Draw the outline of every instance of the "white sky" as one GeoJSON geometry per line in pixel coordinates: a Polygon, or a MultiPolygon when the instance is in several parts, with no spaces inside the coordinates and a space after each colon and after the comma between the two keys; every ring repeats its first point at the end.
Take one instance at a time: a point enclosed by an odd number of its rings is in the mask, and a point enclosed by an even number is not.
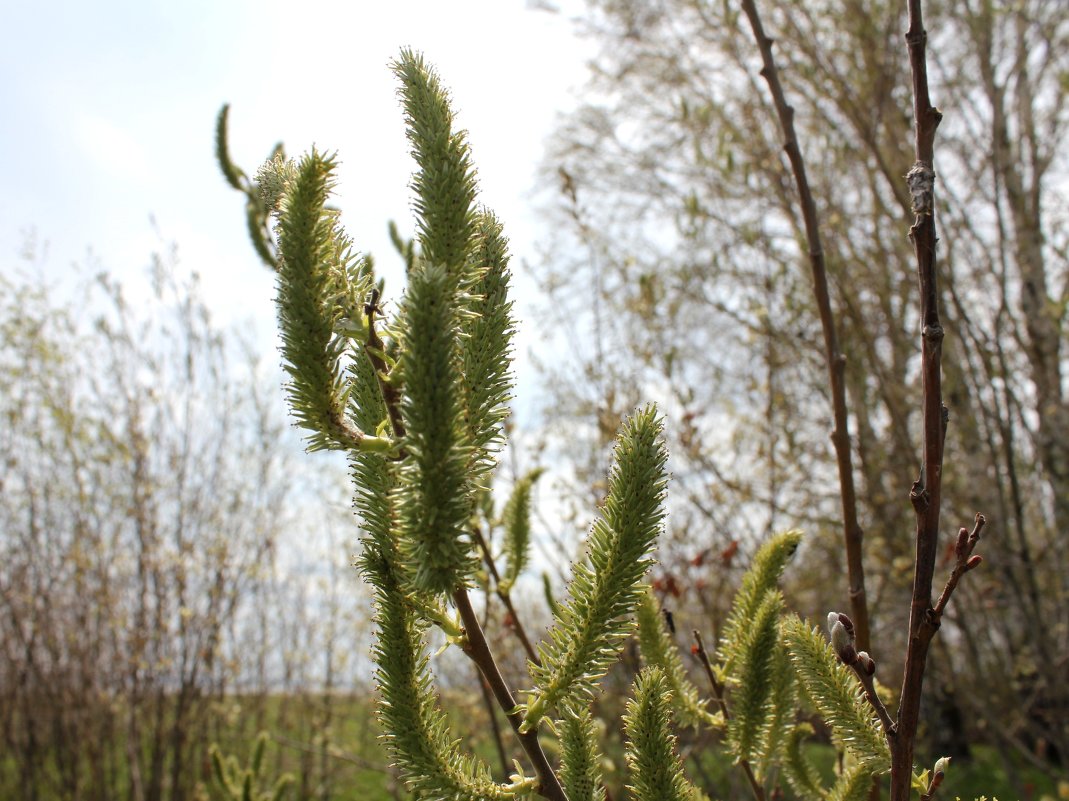
{"type": "MultiPolygon", "coordinates": [[[[380,270],[395,269],[386,292],[397,299],[399,262],[386,234],[387,221],[394,218],[406,234],[412,232],[408,183],[412,168],[389,63],[405,45],[422,51],[452,92],[459,125],[468,130],[480,178],[481,200],[498,213],[511,240],[521,329],[517,350],[517,419],[536,416],[537,379],[525,354],[536,337],[532,325],[522,326],[534,295],[522,262],[535,260],[536,221],[532,212],[536,167],[557,114],[573,106],[571,89],[582,83],[590,45],[576,38],[571,17],[581,0],[562,0],[560,14],[537,9],[530,0],[407,0],[372,2],[249,0],[0,0],[0,273],[26,272],[31,267],[19,258],[31,230],[47,247],[40,277],[61,289],[72,287],[72,264],[106,269],[125,282],[128,300],[147,290],[146,269],[153,255],[176,243],[182,268],[197,271],[216,322],[241,327],[259,343],[262,361],[276,366],[273,278],[254,253],[245,233],[243,198],[225,183],[214,161],[214,121],[221,104],[230,102],[231,154],[239,166],[252,173],[280,139],[292,156],[313,145],[340,153],[339,198],[344,223],[360,249],[375,254],[380,270]]],[[[347,566],[349,550],[331,552],[336,563],[347,566]]]]}
{"type": "MultiPolygon", "coordinates": [[[[568,12],[550,13],[522,0],[504,0],[286,3],[279,0],[123,0],[4,2],[0,6],[0,146],[4,167],[0,181],[0,270],[13,271],[29,230],[48,243],[47,278],[60,283],[73,261],[85,262],[90,248],[100,266],[135,284],[153,253],[173,241],[184,266],[200,272],[211,309],[225,323],[254,319],[261,340],[269,344],[273,326],[272,279],[256,258],[245,235],[242,198],[222,181],[213,159],[213,125],[222,102],[231,102],[231,152],[236,162],[251,173],[279,139],[293,155],[312,145],[340,152],[339,201],[345,224],[360,249],[373,252],[383,269],[397,264],[385,230],[389,218],[411,233],[407,184],[412,168],[388,62],[406,45],[422,51],[452,91],[460,125],[469,130],[484,201],[501,215],[512,244],[514,269],[534,256],[535,223],[530,212],[535,166],[556,113],[571,106],[570,88],[582,82],[588,45],[575,37],[568,12]]],[[[386,289],[393,298],[400,287],[392,280],[386,289]]]]}

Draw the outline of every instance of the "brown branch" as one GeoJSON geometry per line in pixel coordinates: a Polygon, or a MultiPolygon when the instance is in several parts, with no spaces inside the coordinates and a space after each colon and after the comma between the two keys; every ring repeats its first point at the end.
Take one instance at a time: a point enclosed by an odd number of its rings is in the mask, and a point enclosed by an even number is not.
{"type": "MultiPolygon", "coordinates": [[[[696,644],[695,653],[700,661],[713,689],[714,697],[718,704],[725,721],[730,721],[730,715],[724,692],[724,686],[716,677],[699,631],[693,629],[692,634],[696,644]]],[[[757,779],[749,763],[745,758],[741,758],[738,763],[745,775],[755,797],[756,801],[765,801],[764,789],[757,779]]]]}
{"type": "Polygon", "coordinates": [[[934,625],[938,627],[940,620],[961,577],[967,572],[979,566],[981,559],[980,555],[973,556],[973,551],[980,538],[986,519],[982,514],[976,514],[973,530],[969,531],[964,528],[959,529],[958,540],[955,549],[955,564],[940,596],[932,610],[931,614],[934,618],[934,625]]]}
{"type": "Polygon", "coordinates": [[[569,801],[539,742],[537,728],[524,732],[520,732],[520,725],[523,720],[523,713],[517,709],[517,703],[510,688],[505,681],[491,652],[466,589],[462,587],[454,591],[453,598],[465,628],[464,651],[476,663],[487,682],[498,704],[505,713],[531,763],[539,782],[538,794],[550,801],[569,801]]]}
{"type": "Polygon", "coordinates": [[[743,0],[742,7],[749,21],[762,56],[763,67],[760,73],[769,86],[785,140],[784,149],[789,159],[797,188],[806,237],[815,298],[822,327],[832,404],[834,427],[832,439],[836,453],[843,520],[843,536],[846,553],[851,616],[855,623],[858,646],[863,650],[870,649],[870,626],[862,554],[863,534],[858,518],[844,376],[846,359],[840,348],[830,297],[816,205],[809,185],[804,161],[793,125],[794,110],[786,100],[772,53],[772,41],[765,33],[754,0],[743,0]]]}
{"type": "MultiPolygon", "coordinates": [[[[941,616],[932,605],[931,596],[939,532],[944,441],[948,416],[941,395],[941,364],[943,332],[938,307],[934,189],[934,139],[942,114],[931,105],[927,80],[926,40],[920,0],[908,0],[909,25],[906,36],[912,77],[915,125],[915,163],[906,177],[915,218],[909,234],[914,245],[921,302],[921,352],[923,443],[922,470],[909,495],[916,514],[916,549],[907,646],[897,720],[898,736],[890,738],[891,756],[890,801],[908,801],[911,795],[912,766],[927,656],[941,616]]],[[[952,577],[951,592],[961,576],[952,577]]]]}
{"type": "Polygon", "coordinates": [[[853,671],[858,678],[864,690],[866,699],[876,712],[885,733],[889,740],[896,734],[897,727],[886,707],[875,688],[874,676],[875,672],[875,661],[865,652],[859,652],[859,657],[863,654],[865,658],[859,658],[853,662],[847,664],[853,671]]]}
{"type": "Polygon", "coordinates": [[[501,762],[502,773],[506,778],[510,772],[510,766],[507,753],[501,735],[500,726],[495,713],[494,703],[489,686],[484,676],[479,671],[478,678],[485,709],[489,720],[493,740],[501,762]]]}
{"type": "MultiPolygon", "coordinates": [[[[828,618],[830,640],[833,650],[840,661],[854,672],[862,686],[866,699],[878,716],[886,738],[889,742],[897,735],[897,727],[876,690],[874,678],[876,670],[875,660],[865,651],[856,649],[855,627],[849,616],[835,612],[830,612],[828,618]]],[[[878,797],[878,787],[874,784],[872,796],[878,797]]]]}
{"type": "Polygon", "coordinates": [[[390,379],[390,371],[384,359],[385,345],[375,329],[375,313],[382,311],[378,305],[379,291],[376,287],[372,292],[369,300],[363,309],[368,318],[368,337],[363,349],[371,361],[377,378],[395,437],[399,443],[405,439],[406,431],[401,412],[401,391],[390,379]]]}
{"type": "Polygon", "coordinates": [[[473,533],[483,555],[484,562],[493,578],[495,593],[504,605],[509,616],[509,627],[520,641],[530,661],[537,665],[541,666],[541,661],[528,636],[519,618],[512,602],[510,593],[502,589],[500,577],[487,543],[481,531],[478,526],[473,526],[473,533]]]}

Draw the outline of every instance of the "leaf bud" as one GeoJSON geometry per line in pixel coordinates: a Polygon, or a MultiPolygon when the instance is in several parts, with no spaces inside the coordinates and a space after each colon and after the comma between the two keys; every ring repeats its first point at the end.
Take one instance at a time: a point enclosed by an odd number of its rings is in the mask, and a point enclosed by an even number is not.
{"type": "Polygon", "coordinates": [[[982,563],[983,559],[982,555],[972,555],[968,560],[965,567],[966,571],[971,570],[977,567],[982,563]]]}
{"type": "Polygon", "coordinates": [[[942,783],[945,777],[946,771],[951,761],[951,757],[942,757],[936,761],[934,768],[929,790],[929,795],[933,793],[942,783]]]}
{"type": "Polygon", "coordinates": [[[967,551],[969,533],[967,529],[960,527],[955,547],[955,555],[959,558],[963,557],[967,551]]]}
{"type": "Polygon", "coordinates": [[[856,654],[861,667],[868,676],[873,676],[876,670],[876,666],[875,662],[869,654],[865,651],[861,651],[856,654]]]}
{"type": "MultiPolygon", "coordinates": [[[[855,663],[858,656],[853,644],[853,635],[837,616],[830,626],[830,636],[832,647],[844,664],[851,665],[855,663]]],[[[831,615],[828,622],[832,620],[831,615]]]]}

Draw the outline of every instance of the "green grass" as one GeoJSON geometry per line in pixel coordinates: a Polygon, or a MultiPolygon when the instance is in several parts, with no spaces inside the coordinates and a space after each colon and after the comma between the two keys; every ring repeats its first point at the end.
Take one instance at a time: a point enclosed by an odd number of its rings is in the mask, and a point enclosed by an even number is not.
{"type": "MultiPolygon", "coordinates": [[[[233,696],[205,703],[190,757],[190,791],[200,782],[208,785],[208,746],[213,743],[245,765],[260,730],[268,732],[271,738],[265,755],[263,774],[269,784],[283,772],[293,773],[297,780],[289,797],[294,801],[389,801],[409,798],[389,771],[389,759],[379,740],[380,731],[368,695],[304,695],[233,696]]],[[[1017,759],[1007,765],[991,747],[974,746],[972,761],[954,761],[936,801],[973,801],[981,796],[1002,801],[1061,801],[1054,778],[1017,759]]],[[[740,771],[722,749],[706,740],[691,742],[689,733],[679,732],[689,777],[721,799],[749,799],[751,795],[740,771]]],[[[105,778],[94,786],[89,779],[80,797],[88,801],[129,798],[130,776],[122,725],[112,727],[112,741],[89,740],[78,757],[86,777],[93,759],[109,766],[105,778]],[[90,758],[90,744],[96,753],[90,758]]],[[[500,756],[491,736],[481,695],[450,691],[443,701],[459,738],[489,765],[498,779],[504,778],[500,756]]],[[[35,788],[20,786],[17,757],[6,748],[0,755],[0,799],[36,798],[40,801],[60,801],[71,796],[58,784],[62,761],[58,753],[47,753],[41,764],[35,788]]],[[[621,736],[610,727],[606,732],[606,778],[619,801],[625,798],[620,789],[624,783],[621,736]]],[[[811,745],[810,755],[830,784],[837,754],[827,745],[811,745]]],[[[520,756],[513,735],[499,715],[508,760],[520,756]]],[[[613,716],[611,698],[602,696],[603,714],[613,716]]],[[[124,716],[119,708],[114,720],[121,722],[124,716]]],[[[164,800],[174,796],[165,788],[164,800]]],[[[788,800],[794,796],[784,787],[788,800]]],[[[147,740],[141,751],[148,753],[147,740]]]]}

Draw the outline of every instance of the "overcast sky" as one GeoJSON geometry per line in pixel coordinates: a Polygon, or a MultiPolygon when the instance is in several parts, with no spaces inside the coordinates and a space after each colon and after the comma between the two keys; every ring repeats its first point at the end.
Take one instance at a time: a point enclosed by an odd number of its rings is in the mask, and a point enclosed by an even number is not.
{"type": "Polygon", "coordinates": [[[255,257],[244,234],[242,199],[223,182],[213,161],[213,122],[222,102],[231,102],[231,147],[234,160],[251,173],[279,139],[293,155],[312,145],[340,152],[340,200],[345,224],[361,249],[373,252],[382,266],[396,264],[384,230],[390,218],[411,232],[407,184],[412,168],[388,62],[406,45],[422,51],[452,90],[460,125],[469,130],[484,202],[498,212],[513,243],[514,265],[533,257],[534,220],[530,210],[535,168],[557,113],[572,106],[570,89],[581,83],[588,44],[575,37],[569,12],[551,13],[526,0],[507,0],[283,3],[279,0],[112,0],[15,3],[4,2],[0,74],[0,139],[4,167],[0,181],[0,270],[15,270],[28,230],[49,244],[45,271],[50,281],[62,281],[71,262],[84,262],[90,248],[99,265],[134,283],[160,243],[176,243],[183,266],[199,271],[213,312],[226,323],[254,319],[258,329],[272,329],[271,278],[255,257]]]}

